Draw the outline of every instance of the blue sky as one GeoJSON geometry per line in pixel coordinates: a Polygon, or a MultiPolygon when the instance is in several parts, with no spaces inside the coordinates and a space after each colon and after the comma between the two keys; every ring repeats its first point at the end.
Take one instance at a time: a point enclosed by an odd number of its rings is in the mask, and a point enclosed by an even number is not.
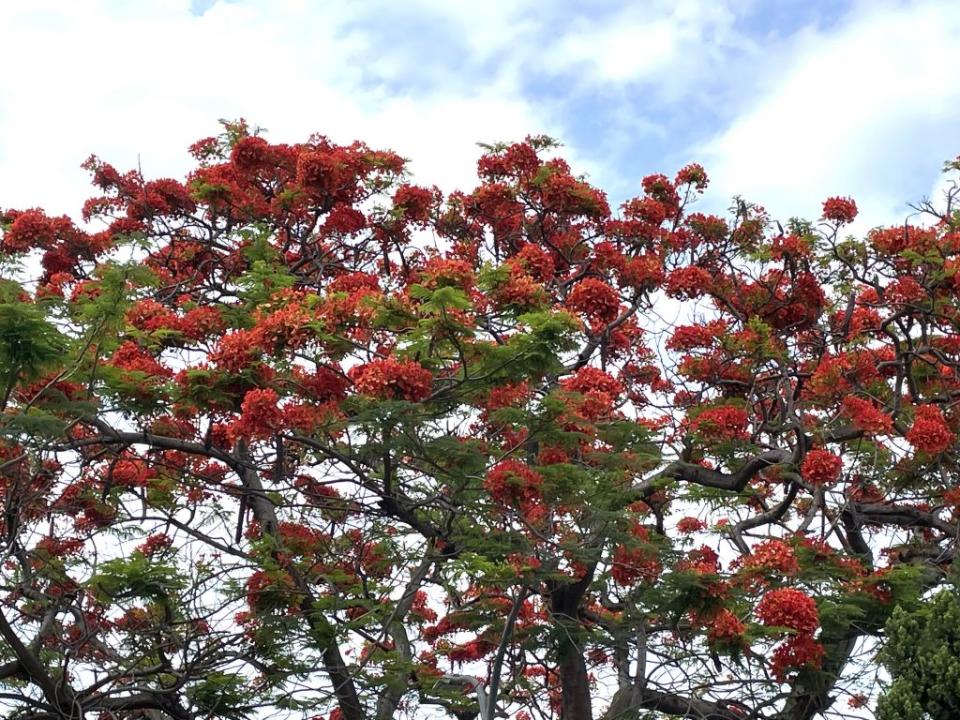
{"type": "Polygon", "coordinates": [[[636,193],[642,176],[699,160],[714,180],[705,205],[723,209],[735,193],[766,206],[778,217],[815,216],[826,195],[854,195],[866,226],[904,221],[906,204],[936,191],[942,161],[960,154],[960,86],[952,76],[960,61],[960,2],[712,0],[556,2],[419,0],[7,0],[0,4],[0,67],[0,207],[43,206],[75,214],[88,190],[79,163],[92,152],[122,167],[141,166],[148,176],[182,175],[189,167],[186,145],[217,130],[217,118],[244,117],[265,127],[276,141],[297,141],[313,131],[393,148],[412,159],[416,181],[448,188],[470,185],[479,141],[508,140],[543,131],[560,139],[571,162],[619,202],[636,193]]]}

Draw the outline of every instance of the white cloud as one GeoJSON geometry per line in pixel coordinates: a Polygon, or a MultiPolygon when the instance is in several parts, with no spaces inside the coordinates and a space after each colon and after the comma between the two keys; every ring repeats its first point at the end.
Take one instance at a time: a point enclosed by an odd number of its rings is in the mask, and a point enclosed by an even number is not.
{"type": "Polygon", "coordinates": [[[123,169],[140,165],[148,176],[181,176],[190,166],[185,147],[201,136],[217,132],[216,119],[244,117],[267,128],[275,141],[297,141],[317,130],[345,142],[356,139],[391,148],[412,159],[417,181],[447,188],[472,185],[478,141],[508,140],[543,131],[568,142],[563,152],[577,171],[586,171],[596,183],[610,185],[618,180],[611,142],[640,123],[626,121],[595,142],[606,159],[589,162],[563,131],[576,123],[566,104],[574,87],[608,86],[644,80],[661,89],[676,89],[693,78],[692,70],[723,47],[733,17],[723,4],[703,0],[657,1],[595,15],[554,2],[413,0],[409,3],[287,0],[216,1],[199,18],[191,13],[192,0],[14,0],[1,3],[0,86],[0,207],[46,206],[50,211],[75,213],[90,190],[79,164],[91,152],[123,169]],[[532,78],[552,77],[555,83],[530,92],[532,78]]]}
{"type": "Polygon", "coordinates": [[[269,129],[271,140],[295,142],[318,130],[344,143],[358,138],[410,157],[417,181],[449,189],[473,184],[478,141],[508,140],[543,131],[567,141],[563,154],[602,187],[623,186],[623,173],[642,174],[674,162],[653,156],[648,167],[634,168],[622,153],[640,138],[662,137],[650,146],[677,155],[669,131],[636,111],[638,92],[658,96],[661,108],[692,115],[691,126],[714,121],[703,109],[719,97],[732,124],[688,156],[704,163],[714,178],[714,198],[741,193],[781,215],[814,215],[827,194],[853,194],[874,223],[894,219],[901,204],[933,186],[939,162],[960,150],[952,145],[960,127],[960,88],[949,76],[960,60],[960,6],[935,2],[916,5],[865,3],[831,30],[808,29],[773,47],[742,35],[736,20],[752,4],[691,0],[626,3],[592,15],[549,2],[414,0],[410,3],[288,0],[220,0],[199,17],[190,13],[191,0],[13,0],[1,3],[0,84],[0,207],[45,206],[52,211],[76,213],[90,189],[79,164],[91,152],[124,169],[140,164],[148,176],[180,176],[191,166],[185,148],[200,136],[217,132],[216,119],[244,117],[269,129]],[[597,121],[571,116],[569,100],[599,97],[597,133],[571,148],[570,127],[597,121]],[[724,77],[734,67],[746,70],[740,92],[729,92],[724,77]],[[924,177],[919,187],[907,187],[904,177],[924,177]]]}
{"type": "Polygon", "coordinates": [[[91,0],[79,2],[0,3],[0,26],[4,27],[4,41],[0,46],[0,164],[0,207],[45,206],[51,211],[76,213],[90,189],[79,165],[91,152],[123,169],[140,165],[148,176],[180,176],[191,166],[185,149],[194,139],[217,132],[216,119],[242,117],[267,128],[273,140],[296,142],[316,131],[345,143],[359,138],[374,146],[389,147],[412,159],[417,181],[449,188],[472,183],[479,141],[519,138],[530,132],[559,132],[559,124],[538,114],[506,80],[496,78],[474,86],[458,81],[415,96],[366,81],[366,58],[386,57],[359,28],[354,5],[309,3],[298,0],[255,0],[239,3],[217,3],[201,17],[191,16],[189,0],[128,3],[91,0]]]}
{"type": "Polygon", "coordinates": [[[960,86],[955,81],[955,68],[960,66],[960,4],[928,2],[919,4],[863,3],[830,31],[808,29],[795,36],[789,46],[755,59],[766,68],[758,97],[724,130],[693,153],[702,159],[714,179],[713,196],[728,197],[736,192],[762,204],[778,216],[817,217],[822,199],[832,195],[853,195],[859,204],[864,224],[901,223],[907,212],[903,203],[918,199],[934,182],[941,163],[960,149],[960,86]],[[927,178],[915,185],[917,176],[927,178]]]}
{"type": "MultiPolygon", "coordinates": [[[[747,44],[733,29],[735,15],[725,1],[683,0],[665,2],[657,1],[644,3],[626,3],[614,15],[598,18],[581,17],[569,26],[544,59],[545,66],[558,72],[582,69],[584,82],[610,85],[641,83],[654,86],[659,93],[675,98],[689,90],[689,85],[703,79],[703,73],[729,49],[747,44]]],[[[747,4],[740,3],[740,11],[747,10],[747,4]]]]}

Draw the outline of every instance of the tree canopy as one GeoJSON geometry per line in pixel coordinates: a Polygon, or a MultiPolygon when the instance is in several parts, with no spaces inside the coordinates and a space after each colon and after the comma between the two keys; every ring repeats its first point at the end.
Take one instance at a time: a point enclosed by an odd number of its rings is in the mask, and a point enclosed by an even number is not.
{"type": "Polygon", "coordinates": [[[299,144],[275,144],[242,121],[190,147],[196,167],[184,180],[149,179],[92,157],[85,163],[98,193],[83,206],[83,225],[33,208],[0,214],[0,705],[10,718],[387,720],[397,718],[617,720],[673,717],[717,720],[838,718],[877,701],[874,650],[896,608],[895,629],[947,575],[960,533],[957,431],[960,426],[960,224],[954,184],[941,203],[923,202],[921,222],[848,235],[858,209],[852,198],[828,198],[814,221],[779,221],[739,197],[725,218],[695,211],[708,177],[699,164],[643,178],[642,193],[613,212],[604,193],[573,172],[549,137],[483,147],[474,190],[448,193],[412,183],[398,154],[314,136],[299,144]]]}

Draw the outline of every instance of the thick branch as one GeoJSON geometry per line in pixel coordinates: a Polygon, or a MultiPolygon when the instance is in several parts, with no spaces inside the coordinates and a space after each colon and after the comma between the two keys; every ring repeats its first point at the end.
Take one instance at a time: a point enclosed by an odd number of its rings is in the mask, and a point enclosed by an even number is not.
{"type": "MultiPolygon", "coordinates": [[[[333,685],[333,690],[345,720],[366,720],[365,712],[360,702],[355,685],[341,654],[332,628],[329,622],[315,606],[315,599],[311,590],[300,574],[292,568],[287,568],[288,573],[302,596],[301,608],[315,638],[322,641],[322,656],[325,669],[333,685]]],[[[236,465],[240,467],[240,475],[243,487],[248,494],[251,508],[264,533],[277,536],[278,520],[274,506],[265,492],[258,473],[250,461],[247,449],[243,442],[238,442],[236,465]]]]}
{"type": "Polygon", "coordinates": [[[751,479],[764,469],[774,465],[793,461],[793,453],[784,449],[773,449],[751,458],[736,473],[726,473],[679,460],[673,462],[655,476],[645,481],[637,488],[641,493],[654,490],[657,484],[664,479],[669,478],[698,485],[736,492],[742,491],[751,479]]]}
{"type": "Polygon", "coordinates": [[[644,689],[637,700],[637,695],[631,686],[620,690],[615,694],[610,706],[603,716],[601,720],[620,720],[631,717],[639,710],[651,710],[691,720],[742,720],[743,716],[730,708],[729,704],[720,701],[714,702],[651,689],[644,689]]]}
{"type": "Polygon", "coordinates": [[[27,648],[8,622],[4,614],[0,611],[0,635],[12,651],[17,659],[17,663],[28,676],[33,683],[39,687],[47,701],[65,717],[71,717],[74,701],[74,694],[68,686],[59,684],[51,677],[35,655],[27,648]]]}

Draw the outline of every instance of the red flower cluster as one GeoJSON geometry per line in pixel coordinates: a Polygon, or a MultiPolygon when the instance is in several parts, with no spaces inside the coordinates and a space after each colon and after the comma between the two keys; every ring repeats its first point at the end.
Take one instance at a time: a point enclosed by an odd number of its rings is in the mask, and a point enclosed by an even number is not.
{"type": "Polygon", "coordinates": [[[793,575],[800,569],[794,550],[789,544],[777,539],[771,539],[761,543],[754,548],[752,554],[746,557],[743,562],[743,567],[749,570],[758,570],[762,571],[773,570],[786,575],[793,575]]]}
{"type": "Polygon", "coordinates": [[[143,187],[130,200],[128,206],[128,216],[135,220],[146,220],[155,215],[165,215],[181,213],[187,214],[196,211],[196,204],[182,183],[168,178],[163,178],[144,183],[143,187]]]}
{"type": "Polygon", "coordinates": [[[849,708],[856,709],[866,707],[868,700],[867,695],[860,693],[852,695],[847,702],[849,708]]]}
{"type": "Polygon", "coordinates": [[[402,210],[405,219],[418,224],[424,224],[429,220],[431,212],[437,201],[439,193],[436,191],[403,183],[396,191],[393,199],[395,208],[402,210]]]}
{"type": "Polygon", "coordinates": [[[890,255],[898,255],[905,250],[911,250],[922,253],[932,249],[938,244],[938,234],[934,228],[922,228],[911,225],[901,226],[886,228],[876,228],[868,233],[868,239],[879,252],[890,255]]]}
{"type": "Polygon", "coordinates": [[[691,184],[698,191],[705,190],[709,182],[707,173],[701,165],[697,163],[690,163],[679,170],[675,178],[675,185],[691,184]]]}
{"type": "Polygon", "coordinates": [[[295,522],[279,522],[277,532],[283,551],[296,556],[308,556],[321,551],[329,546],[330,538],[324,533],[316,529],[295,522]]]}
{"type": "Polygon", "coordinates": [[[429,605],[429,596],[426,591],[418,590],[414,596],[414,600],[411,606],[411,614],[420,620],[426,622],[436,622],[438,615],[429,605]]]}
{"type": "Polygon", "coordinates": [[[813,449],[807,452],[800,469],[802,478],[814,486],[821,486],[831,484],[838,479],[843,468],[843,462],[840,457],[825,449],[813,449]]]}
{"type": "Polygon", "coordinates": [[[650,552],[639,548],[629,548],[623,545],[619,545],[615,548],[612,561],[611,576],[618,585],[626,587],[632,586],[639,581],[646,582],[654,582],[661,572],[661,564],[650,552]]]}
{"type": "Polygon", "coordinates": [[[155,381],[172,376],[172,371],[162,365],[148,352],[132,341],[125,341],[114,353],[110,360],[110,364],[122,370],[135,373],[141,373],[151,381],[155,381]]]}
{"type": "Polygon", "coordinates": [[[78,555],[85,549],[85,540],[73,537],[57,538],[47,536],[38,541],[35,547],[35,551],[41,551],[46,553],[52,557],[56,556],[63,557],[78,555]]]}
{"type": "Polygon", "coordinates": [[[377,360],[352,368],[348,373],[357,391],[365,395],[386,399],[402,399],[412,402],[418,402],[427,399],[431,395],[433,378],[430,371],[413,361],[386,358],[377,360]]]}
{"type": "Polygon", "coordinates": [[[853,222],[857,215],[858,211],[857,206],[854,200],[850,198],[836,197],[830,197],[823,204],[823,210],[822,217],[838,224],[847,224],[853,222]]]}
{"type": "Polygon", "coordinates": [[[884,299],[894,305],[903,305],[922,302],[928,298],[928,292],[926,288],[912,276],[907,275],[898,278],[889,284],[884,292],[884,299]]]}
{"type": "Polygon", "coordinates": [[[722,645],[731,645],[738,646],[743,644],[746,627],[742,621],[728,609],[724,608],[710,621],[707,636],[707,641],[711,646],[722,645]]]}
{"type": "Polygon", "coordinates": [[[707,270],[694,266],[690,266],[674,270],[667,276],[666,285],[666,293],[668,297],[679,299],[694,299],[702,296],[711,288],[713,277],[707,270]]]}
{"type": "Polygon", "coordinates": [[[651,198],[659,202],[669,211],[673,211],[679,207],[680,203],[680,197],[674,185],[665,175],[657,173],[649,175],[643,178],[642,185],[645,193],[651,198]]]}
{"type": "Polygon", "coordinates": [[[812,598],[801,591],[791,588],[783,588],[768,591],[755,608],[755,613],[760,621],[766,626],[781,627],[789,628],[798,632],[812,634],[819,626],[819,617],[816,604],[812,598]]]}
{"type": "Polygon", "coordinates": [[[65,216],[54,218],[49,217],[40,210],[34,209],[18,212],[11,212],[14,218],[0,241],[0,252],[7,254],[14,254],[24,252],[35,248],[48,249],[63,237],[77,232],[71,220],[65,216]]]}
{"type": "Polygon", "coordinates": [[[708,348],[714,345],[717,340],[725,336],[729,331],[729,323],[725,320],[719,319],[707,323],[694,325],[680,326],[674,330],[666,345],[666,349],[684,352],[701,348],[708,348]]]}
{"type": "Polygon", "coordinates": [[[210,360],[218,367],[230,373],[238,374],[247,369],[261,357],[263,352],[260,346],[260,339],[254,330],[240,329],[227,334],[221,337],[216,347],[209,355],[210,360]]]}
{"type": "Polygon", "coordinates": [[[525,517],[531,520],[537,520],[544,510],[540,489],[543,479],[541,475],[524,463],[516,460],[503,460],[489,470],[484,481],[484,487],[496,503],[506,506],[518,506],[525,517]]]}
{"type": "Polygon", "coordinates": [[[484,409],[488,410],[494,410],[507,407],[514,407],[522,404],[531,396],[531,389],[526,380],[518,383],[512,383],[498,386],[491,388],[483,404],[484,409]]]}
{"type": "Polygon", "coordinates": [[[825,652],[823,646],[813,638],[811,634],[803,633],[794,636],[786,640],[775,649],[771,661],[771,667],[776,678],[781,682],[785,682],[787,669],[803,668],[820,669],[825,652]]]}
{"type": "Polygon", "coordinates": [[[460,645],[451,647],[446,654],[452,662],[470,662],[479,660],[493,652],[497,647],[497,643],[489,640],[479,638],[460,645]]]}
{"type": "Polygon", "coordinates": [[[107,481],[117,486],[130,488],[145,487],[150,477],[150,471],[142,460],[135,458],[117,460],[108,469],[107,481]]]}
{"type": "Polygon", "coordinates": [[[611,375],[600,369],[590,366],[586,366],[579,369],[573,376],[562,381],[560,386],[565,390],[582,394],[599,393],[615,398],[623,392],[623,385],[611,375]]]}
{"type": "Polygon", "coordinates": [[[748,440],[750,436],[747,430],[749,419],[747,412],[741,408],[729,405],[709,408],[699,413],[690,423],[690,431],[708,442],[719,442],[735,440],[748,440]]]}
{"type": "MultiPolygon", "coordinates": [[[[661,573],[662,566],[657,557],[655,549],[651,547],[635,546],[620,544],[614,548],[611,571],[611,576],[617,584],[626,587],[631,586],[638,582],[654,582],[661,573]]],[[[649,541],[649,531],[641,525],[635,524],[631,530],[631,534],[642,543],[649,541]]]]}
{"type": "Polygon", "coordinates": [[[420,272],[420,283],[431,290],[440,287],[456,287],[468,292],[473,289],[475,281],[475,275],[472,265],[463,259],[435,257],[428,260],[420,272]]]}
{"type": "Polygon", "coordinates": [[[341,399],[346,396],[346,391],[350,384],[338,365],[318,365],[312,373],[295,366],[293,373],[300,390],[299,395],[314,402],[323,403],[341,399]]]}
{"type": "Polygon", "coordinates": [[[550,253],[542,247],[533,243],[524,243],[513,257],[513,261],[523,267],[528,274],[538,282],[547,282],[554,277],[556,270],[556,264],[550,253]]]}
{"type": "Polygon", "coordinates": [[[872,401],[851,395],[844,398],[842,409],[843,415],[850,419],[854,427],[868,435],[882,435],[889,434],[893,428],[892,418],[876,407],[872,401]]]}
{"type": "Polygon", "coordinates": [[[269,437],[279,430],[282,424],[283,416],[282,412],[277,405],[279,397],[273,389],[254,389],[247,392],[242,403],[242,410],[241,417],[230,426],[231,436],[235,439],[239,438],[260,439],[269,437]]]}
{"type": "Polygon", "coordinates": [[[136,548],[136,550],[149,557],[168,548],[172,547],[173,541],[170,537],[162,533],[149,535],[142,544],[136,548]]]}
{"type": "Polygon", "coordinates": [[[583,401],[575,410],[582,416],[592,420],[609,416],[623,391],[623,385],[609,374],[597,368],[586,366],[577,371],[575,375],[561,382],[561,387],[568,392],[583,394],[583,401]]]}
{"type": "Polygon", "coordinates": [[[917,407],[913,424],[906,434],[906,438],[917,450],[931,454],[935,454],[947,451],[956,444],[956,436],[946,423],[940,406],[927,404],[917,407]]]}
{"type": "Polygon", "coordinates": [[[271,300],[271,304],[276,303],[279,307],[257,312],[254,317],[256,324],[255,330],[259,344],[269,353],[276,354],[287,348],[294,349],[301,347],[313,337],[314,331],[310,323],[314,319],[304,303],[302,293],[284,292],[276,294],[271,300]]]}
{"type": "Polygon", "coordinates": [[[262,570],[256,570],[248,579],[246,585],[248,606],[257,613],[266,612],[284,606],[288,608],[294,607],[297,603],[294,582],[288,573],[268,573],[262,570]]]}
{"type": "Polygon", "coordinates": [[[690,551],[686,559],[678,561],[676,568],[679,571],[686,571],[701,575],[717,575],[720,571],[720,566],[719,557],[716,551],[705,545],[690,551]]]}
{"type": "Polygon", "coordinates": [[[616,291],[605,282],[596,278],[586,278],[577,284],[570,293],[566,302],[566,307],[583,315],[592,322],[609,323],[616,319],[620,310],[620,298],[616,291]]]}
{"type": "Polygon", "coordinates": [[[705,522],[695,517],[688,516],[678,520],[676,527],[677,531],[682,534],[691,534],[706,529],[707,525],[705,522]]]}
{"type": "Polygon", "coordinates": [[[202,306],[191,309],[182,316],[178,315],[175,311],[154,300],[146,299],[135,304],[127,313],[127,321],[134,327],[145,332],[168,331],[181,334],[187,339],[197,341],[223,331],[224,323],[220,312],[216,307],[202,306]]]}
{"type": "Polygon", "coordinates": [[[960,486],[955,486],[948,489],[943,492],[942,497],[944,504],[949,507],[953,508],[955,512],[960,512],[960,486]]]}
{"type": "Polygon", "coordinates": [[[542,306],[548,297],[544,287],[515,262],[507,261],[509,274],[506,280],[491,290],[490,297],[497,307],[512,308],[520,311],[527,310],[542,306]]]}

